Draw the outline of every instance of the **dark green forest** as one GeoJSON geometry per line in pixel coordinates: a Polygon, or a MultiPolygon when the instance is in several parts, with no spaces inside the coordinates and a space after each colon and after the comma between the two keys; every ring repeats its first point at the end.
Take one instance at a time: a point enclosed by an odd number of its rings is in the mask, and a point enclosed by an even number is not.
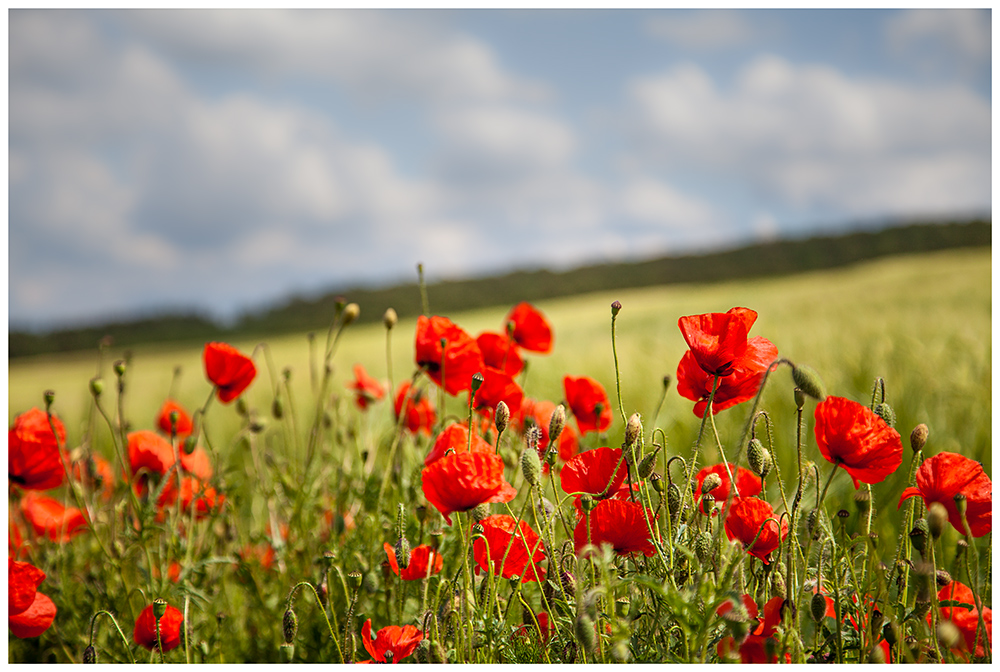
{"type": "MultiPolygon", "coordinates": [[[[596,291],[684,283],[705,283],[783,275],[836,267],[891,255],[991,245],[991,221],[975,220],[963,222],[927,223],[890,227],[875,231],[856,231],[840,235],[780,240],[709,253],[665,257],[654,260],[593,265],[562,272],[543,270],[519,270],[501,276],[436,282],[428,286],[432,312],[440,315],[481,307],[508,306],[521,301],[535,301],[596,291]]],[[[39,333],[17,330],[9,331],[9,359],[40,354],[94,349],[101,339],[111,338],[115,345],[125,347],[148,343],[197,341],[321,330],[328,327],[338,301],[353,301],[362,307],[360,322],[378,321],[390,306],[403,318],[420,314],[421,303],[415,268],[413,283],[382,288],[335,288],[315,298],[294,297],[278,305],[245,312],[230,326],[221,325],[205,314],[174,312],[131,320],[39,333]]]]}

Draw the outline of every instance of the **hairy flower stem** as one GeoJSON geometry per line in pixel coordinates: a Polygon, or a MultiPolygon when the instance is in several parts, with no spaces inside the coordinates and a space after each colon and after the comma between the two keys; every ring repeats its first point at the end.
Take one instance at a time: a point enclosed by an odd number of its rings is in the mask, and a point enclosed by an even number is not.
{"type": "Polygon", "coordinates": [[[723,446],[716,427],[711,401],[707,407],[706,405],[705,413],[709,418],[711,426],[721,458],[731,485],[728,499],[730,502],[733,496],[740,496],[736,479],[733,474],[728,461],[725,455],[723,446]]]}
{"type": "Polygon", "coordinates": [[[105,615],[110,618],[122,642],[132,664],[137,663],[133,654],[128,640],[122,631],[117,621],[111,612],[104,610],[99,610],[92,616],[90,624],[90,645],[93,645],[94,634],[97,618],[101,615],[105,615]]]}
{"type": "MultiPolygon", "coordinates": [[[[299,588],[306,587],[311,591],[324,617],[330,635],[337,649],[341,665],[345,662],[344,655],[337,636],[335,634],[325,608],[323,608],[322,603],[314,586],[309,581],[301,581],[292,587],[286,600],[286,610],[291,608],[293,604],[295,594],[299,588]]],[[[350,621],[344,627],[350,628],[350,621]]]]}
{"type": "MultiPolygon", "coordinates": [[[[394,432],[393,439],[386,464],[389,465],[385,470],[380,484],[378,501],[381,502],[384,496],[388,480],[392,472],[391,466],[395,457],[395,453],[402,438],[403,426],[406,416],[407,407],[414,395],[414,386],[422,371],[418,370],[414,374],[411,380],[410,387],[404,397],[399,416],[396,420],[396,424],[394,432]]],[[[374,470],[375,460],[373,455],[371,462],[371,469],[374,470]]]]}
{"type": "MultiPolygon", "coordinates": [[[[615,326],[617,314],[616,310],[612,309],[611,328],[611,336],[613,353],[615,368],[616,386],[619,410],[624,427],[627,423],[627,419],[624,411],[620,386],[620,373],[616,347],[615,330],[615,326]]],[[[620,304],[615,304],[620,308],[620,304]]]]}
{"type": "Polygon", "coordinates": [[[708,401],[705,413],[702,419],[690,462],[687,466],[687,472],[685,480],[685,485],[682,489],[681,494],[681,499],[679,507],[680,516],[683,517],[686,501],[689,493],[693,494],[693,487],[692,480],[698,459],[701,443],[706,425],[709,419],[710,411],[717,390],[720,377],[715,375],[713,381],[712,389],[708,401]]]}

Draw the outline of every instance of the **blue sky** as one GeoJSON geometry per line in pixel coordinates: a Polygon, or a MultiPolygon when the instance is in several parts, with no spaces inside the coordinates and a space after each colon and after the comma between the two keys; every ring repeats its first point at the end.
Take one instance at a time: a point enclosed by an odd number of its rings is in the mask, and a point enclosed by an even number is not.
{"type": "Polygon", "coordinates": [[[296,293],[310,295],[354,285],[412,281],[419,261],[431,280],[541,267],[552,268],[702,250],[782,235],[802,235],[893,220],[978,215],[991,210],[991,12],[984,10],[445,10],[9,11],[9,320],[12,327],[52,328],[191,307],[225,320],[296,293]]]}

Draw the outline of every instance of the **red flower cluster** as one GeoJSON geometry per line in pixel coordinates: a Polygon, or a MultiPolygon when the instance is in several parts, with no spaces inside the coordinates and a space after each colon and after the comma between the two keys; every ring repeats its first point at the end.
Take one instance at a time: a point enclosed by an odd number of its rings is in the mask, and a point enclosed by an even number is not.
{"type": "Polygon", "coordinates": [[[371,619],[368,618],[362,628],[362,640],[365,648],[372,657],[375,663],[396,663],[412,654],[423,638],[423,633],[413,625],[402,626],[388,626],[379,630],[374,640],[371,637],[371,619]],[[390,661],[386,660],[386,653],[390,654],[390,661]]]}
{"type": "Polygon", "coordinates": [[[519,576],[522,583],[533,581],[540,582],[545,578],[545,570],[537,564],[545,559],[544,547],[537,533],[523,520],[515,527],[516,520],[508,515],[491,515],[480,521],[485,539],[478,537],[473,541],[473,557],[477,565],[476,572],[489,571],[491,566],[495,575],[507,578],[519,576]]]}
{"type": "MultiPolygon", "coordinates": [[[[183,621],[183,613],[173,606],[167,605],[165,613],[159,620],[159,642],[162,646],[162,651],[166,652],[178,647],[181,641],[181,628],[183,621]]],[[[158,647],[157,632],[157,623],[154,612],[154,604],[149,604],[140,614],[136,620],[133,635],[134,642],[149,650],[154,650],[158,647]]]]}
{"type": "MultiPolygon", "coordinates": [[[[696,502],[702,498],[702,487],[705,479],[711,474],[717,474],[723,483],[709,492],[715,501],[724,505],[729,498],[730,490],[730,480],[725,463],[702,468],[696,475],[696,486],[694,492],[696,502]]],[[[739,496],[746,497],[751,497],[761,493],[761,479],[748,469],[729,463],[729,468],[735,475],[739,496]]]]}
{"type": "Polygon", "coordinates": [[[729,514],[726,518],[724,528],[729,540],[737,540],[741,542],[748,553],[758,558],[765,564],[770,564],[770,554],[777,549],[781,541],[788,536],[788,519],[782,519],[780,530],[776,521],[767,519],[778,519],[769,503],[754,497],[735,497],[729,514]]]}
{"type": "Polygon", "coordinates": [[[389,564],[393,572],[403,580],[410,581],[420,580],[437,574],[443,569],[443,557],[431,547],[425,544],[419,545],[411,550],[407,567],[400,569],[394,547],[388,543],[384,543],[383,547],[387,555],[389,564]]]}
{"type": "Polygon", "coordinates": [[[422,470],[422,488],[425,498],[440,511],[450,526],[451,522],[450,513],[467,511],[483,503],[510,502],[516,495],[516,491],[504,478],[504,465],[502,459],[493,453],[465,452],[445,455],[422,470]]]}
{"type": "MultiPolygon", "coordinates": [[[[203,448],[197,447],[190,455],[183,450],[179,451],[182,474],[180,493],[182,509],[187,512],[194,503],[198,519],[209,514],[224,502],[225,498],[206,483],[214,474],[210,459],[203,448]]],[[[131,471],[134,477],[143,468],[163,479],[175,464],[175,449],[169,441],[150,430],[141,430],[129,434],[127,448],[131,471]]],[[[177,487],[176,478],[172,473],[158,500],[161,519],[165,514],[164,509],[173,505],[177,499],[177,487]]],[[[146,478],[140,478],[135,484],[138,494],[144,494],[146,489],[146,478]]]]}
{"type": "MultiPolygon", "coordinates": [[[[940,608],[941,619],[952,621],[962,635],[963,639],[962,645],[955,649],[957,653],[967,658],[971,651],[978,658],[985,656],[984,642],[981,634],[977,640],[977,633],[979,613],[975,606],[974,594],[969,587],[957,581],[953,581],[938,592],[938,602],[949,600],[973,606],[970,608],[957,606],[940,608]]],[[[986,639],[992,643],[992,610],[985,606],[983,612],[983,619],[986,630],[986,639]]],[[[930,613],[927,618],[930,624],[930,613]]]]}
{"type": "Polygon", "coordinates": [[[86,531],[88,523],[84,514],[81,510],[75,507],[66,507],[59,500],[34,492],[29,492],[22,499],[20,503],[20,509],[25,519],[32,527],[37,535],[45,537],[54,542],[65,543],[80,533],[86,531]]]}
{"type": "Polygon", "coordinates": [[[829,396],[817,405],[815,411],[815,435],[818,447],[824,458],[836,465],[842,466],[852,478],[856,489],[861,481],[872,485],[881,482],[898,468],[902,461],[903,448],[899,434],[880,417],[864,405],[844,398],[829,396]]]}
{"type": "Polygon", "coordinates": [[[370,404],[383,398],[386,393],[380,382],[369,376],[364,368],[361,364],[355,364],[353,368],[355,380],[346,383],[346,388],[355,390],[355,400],[357,405],[361,410],[365,410],[370,404]]]}
{"type": "Polygon", "coordinates": [[[934,502],[939,502],[948,510],[950,523],[964,536],[965,532],[954,497],[961,492],[966,498],[966,519],[973,537],[980,537],[991,532],[992,522],[992,483],[981,464],[964,456],[949,452],[943,452],[924,461],[916,472],[916,487],[910,487],[904,490],[899,502],[899,507],[908,498],[918,496],[923,499],[927,508],[934,502]]]}
{"type": "Polygon", "coordinates": [[[655,554],[656,550],[651,540],[649,528],[646,521],[647,516],[651,525],[656,529],[655,512],[645,508],[638,502],[615,499],[607,499],[599,502],[589,514],[579,521],[574,531],[574,544],[576,553],[580,555],[589,542],[598,548],[603,544],[609,544],[619,556],[634,553],[641,553],[648,557],[655,554]]]}
{"type": "Polygon", "coordinates": [[[8,477],[10,481],[24,489],[43,490],[55,488],[62,484],[65,472],[58,445],[65,445],[66,433],[62,422],[54,416],[50,425],[47,413],[37,408],[32,409],[16,417],[13,427],[9,429],[8,440],[8,477]],[[55,427],[59,439],[51,430],[55,427]]]}
{"type": "Polygon", "coordinates": [[[217,396],[222,403],[227,403],[238,397],[253,381],[256,375],[256,367],[251,359],[226,343],[212,342],[206,344],[203,354],[203,358],[206,376],[217,388],[217,396]]]}
{"type": "Polygon", "coordinates": [[[36,590],[46,576],[43,571],[26,562],[19,562],[9,557],[8,590],[9,616],[9,629],[18,638],[30,638],[39,636],[51,626],[57,612],[57,608],[50,598],[36,590]]]}
{"type": "Polygon", "coordinates": [[[417,366],[424,370],[433,381],[451,395],[470,389],[472,376],[484,368],[483,358],[478,345],[467,333],[445,317],[437,316],[427,317],[422,315],[418,318],[416,331],[415,354],[417,366]]]}
{"type": "MultiPolygon", "coordinates": [[[[758,607],[750,595],[743,595],[742,601],[751,619],[757,620],[757,626],[739,645],[738,650],[742,664],[764,664],[777,663],[779,642],[774,638],[777,627],[781,622],[781,611],[784,601],[782,597],[774,597],[765,604],[763,610],[763,618],[759,617],[758,607]]],[[[720,658],[729,656],[737,645],[732,636],[722,639],[717,646],[717,652],[720,658]]],[[[731,600],[727,600],[717,610],[718,615],[723,616],[736,607],[731,600]]],[[[786,653],[786,663],[790,663],[790,655],[786,653]]]]}
{"type": "Polygon", "coordinates": [[[734,308],[726,313],[713,313],[679,318],[679,326],[690,348],[682,357],[677,370],[677,390],[682,397],[695,401],[694,413],[702,418],[711,396],[713,414],[752,399],[758,391],[768,366],[778,357],[777,348],[765,338],[757,337],[747,340],[747,333],[757,317],[757,312],[744,308],[734,308]],[[716,385],[715,394],[712,398],[712,385],[716,385]]]}
{"type": "Polygon", "coordinates": [[[593,431],[604,432],[610,427],[612,420],[612,413],[607,394],[602,385],[590,377],[577,377],[565,376],[563,380],[566,401],[576,419],[581,435],[593,431]]]}
{"type": "Polygon", "coordinates": [[[434,405],[422,389],[418,389],[411,393],[411,384],[408,380],[401,383],[396,393],[394,402],[395,416],[398,421],[402,413],[405,401],[405,411],[404,426],[412,433],[422,432],[429,435],[436,420],[436,415],[434,405]]]}

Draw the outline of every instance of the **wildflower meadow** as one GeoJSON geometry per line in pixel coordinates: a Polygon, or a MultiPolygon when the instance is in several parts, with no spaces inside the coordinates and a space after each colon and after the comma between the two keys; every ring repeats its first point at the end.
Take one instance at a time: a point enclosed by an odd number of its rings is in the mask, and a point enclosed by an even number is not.
{"type": "Polygon", "coordinates": [[[419,318],[402,322],[390,308],[375,327],[355,323],[364,305],[340,301],[325,332],[300,336],[294,367],[268,342],[199,343],[196,353],[160,353],[156,373],[143,352],[123,353],[105,341],[85,361],[90,373],[75,380],[34,372],[24,407],[12,407],[9,432],[9,662],[307,663],[972,663],[992,661],[992,506],[990,413],[989,250],[907,257],[808,276],[582,297],[546,304],[525,302],[464,316],[434,314],[434,297],[421,287],[419,318]]]}

